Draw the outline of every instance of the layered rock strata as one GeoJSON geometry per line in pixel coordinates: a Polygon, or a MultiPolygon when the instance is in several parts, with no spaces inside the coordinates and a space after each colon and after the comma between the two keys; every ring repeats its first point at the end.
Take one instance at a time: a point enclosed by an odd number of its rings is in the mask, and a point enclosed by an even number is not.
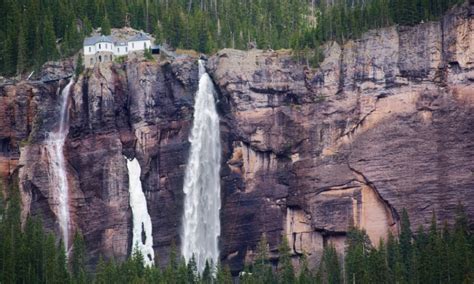
{"type": "MultiPolygon", "coordinates": [[[[439,220],[453,220],[456,204],[463,201],[470,218],[474,219],[474,165],[474,21],[471,15],[472,7],[466,5],[452,11],[439,22],[424,23],[414,27],[393,27],[367,32],[361,39],[343,44],[331,43],[325,46],[325,59],[317,69],[296,61],[287,51],[241,51],[225,49],[210,58],[207,66],[216,86],[221,125],[222,162],[221,169],[222,206],[221,213],[221,259],[235,271],[242,269],[244,261],[251,261],[262,233],[268,237],[272,260],[277,260],[277,247],[283,234],[288,237],[294,257],[306,253],[314,266],[318,263],[324,245],[332,241],[343,254],[346,231],[353,225],[365,228],[374,244],[390,230],[397,233],[400,212],[406,207],[414,227],[428,224],[434,210],[439,220]]],[[[100,256],[122,260],[131,252],[132,230],[125,156],[137,159],[142,170],[141,179],[152,223],[155,254],[160,264],[167,262],[171,243],[179,244],[183,198],[182,188],[189,147],[189,132],[192,124],[194,95],[197,89],[198,73],[197,61],[191,58],[152,62],[131,61],[124,64],[101,64],[81,75],[73,86],[69,104],[69,133],[64,147],[70,193],[70,209],[73,228],[85,234],[89,263],[94,264],[100,256]]],[[[18,177],[23,201],[23,215],[41,215],[47,228],[59,234],[54,202],[49,190],[52,182],[45,145],[47,134],[58,127],[59,95],[66,81],[24,82],[0,86],[0,176],[4,185],[18,177]]]]}

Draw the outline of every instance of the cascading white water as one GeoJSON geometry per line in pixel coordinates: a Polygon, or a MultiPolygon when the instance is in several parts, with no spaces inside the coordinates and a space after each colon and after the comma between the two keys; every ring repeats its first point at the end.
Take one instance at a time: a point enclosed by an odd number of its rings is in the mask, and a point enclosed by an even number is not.
{"type": "Polygon", "coordinates": [[[53,192],[52,196],[58,200],[54,200],[57,205],[57,215],[60,228],[62,234],[62,238],[66,251],[68,251],[69,245],[69,226],[70,222],[69,205],[69,190],[67,176],[63,150],[65,140],[68,133],[68,101],[70,89],[74,82],[72,78],[61,92],[60,103],[61,101],[60,107],[59,128],[54,132],[49,133],[46,149],[49,155],[49,163],[51,184],[53,188],[53,192]]]}
{"type": "Polygon", "coordinates": [[[216,265],[218,261],[219,252],[218,247],[218,239],[220,235],[220,224],[219,213],[221,204],[220,189],[220,173],[221,150],[219,124],[219,119],[216,109],[214,97],[215,90],[211,79],[205,70],[203,62],[199,60],[199,88],[195,96],[194,119],[192,130],[189,138],[191,145],[190,154],[186,170],[183,190],[185,195],[184,202],[183,229],[181,238],[182,244],[182,254],[187,262],[194,255],[198,271],[202,272],[205,267],[206,260],[211,261],[216,265]]]}
{"type": "Polygon", "coordinates": [[[138,245],[138,248],[144,257],[146,265],[154,265],[154,255],[152,233],[152,225],[150,216],[148,212],[146,199],[142,189],[142,186],[140,178],[141,172],[141,168],[137,160],[138,159],[129,160],[125,157],[127,160],[127,165],[129,180],[130,206],[131,206],[133,218],[133,236],[132,238],[134,250],[138,245]]]}

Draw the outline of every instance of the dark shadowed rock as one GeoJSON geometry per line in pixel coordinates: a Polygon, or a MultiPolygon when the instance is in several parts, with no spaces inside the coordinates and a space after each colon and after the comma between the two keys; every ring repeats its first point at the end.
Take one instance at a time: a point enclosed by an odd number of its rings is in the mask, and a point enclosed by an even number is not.
{"type": "MultiPolygon", "coordinates": [[[[473,19],[467,4],[452,11],[439,22],[431,22],[412,27],[391,27],[367,32],[360,39],[343,44],[329,43],[324,46],[325,59],[316,70],[296,61],[289,51],[236,50],[224,49],[208,59],[207,68],[216,85],[217,105],[221,120],[222,159],[221,176],[222,199],[220,248],[222,261],[229,264],[234,272],[242,269],[245,262],[252,260],[262,233],[268,237],[271,260],[278,260],[277,248],[283,235],[288,237],[294,258],[307,252],[311,265],[318,265],[325,243],[332,242],[342,252],[347,229],[353,225],[365,228],[374,244],[389,231],[397,233],[400,212],[406,207],[414,228],[430,223],[432,212],[436,211],[439,221],[452,222],[457,202],[464,202],[469,217],[474,221],[474,146],[474,39],[472,35],[473,19]]],[[[130,254],[132,221],[129,203],[127,170],[124,156],[138,159],[142,169],[141,178],[153,227],[154,247],[161,265],[167,262],[171,243],[175,242],[179,248],[183,200],[182,188],[189,147],[188,137],[192,124],[194,95],[198,87],[198,66],[193,58],[182,58],[167,62],[130,61],[125,64],[100,64],[77,78],[70,95],[69,108],[70,126],[65,148],[73,229],[81,231],[85,237],[90,265],[96,263],[100,255],[122,261],[130,254]]],[[[0,176],[4,182],[18,172],[24,208],[22,216],[42,215],[49,230],[59,232],[50,187],[49,159],[44,149],[48,133],[57,128],[60,90],[67,82],[61,81],[48,84],[28,82],[0,85],[0,176]]],[[[66,65],[51,66],[51,74],[60,75],[71,70],[66,65]]]]}

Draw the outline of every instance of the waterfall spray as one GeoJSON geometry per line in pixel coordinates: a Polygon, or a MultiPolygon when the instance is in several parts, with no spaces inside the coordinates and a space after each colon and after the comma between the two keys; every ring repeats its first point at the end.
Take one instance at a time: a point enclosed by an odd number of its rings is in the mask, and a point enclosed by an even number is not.
{"type": "Polygon", "coordinates": [[[218,239],[220,235],[220,224],[219,213],[221,204],[220,189],[220,169],[221,151],[219,125],[219,119],[216,109],[214,95],[215,91],[211,78],[206,72],[203,62],[199,60],[199,88],[195,96],[194,115],[193,127],[189,139],[191,146],[189,160],[186,168],[183,191],[185,195],[184,204],[182,243],[182,254],[187,262],[194,256],[198,271],[202,272],[205,267],[206,260],[211,261],[216,265],[218,261],[219,252],[218,247],[218,239]]]}
{"type": "Polygon", "coordinates": [[[154,265],[154,255],[152,233],[152,225],[150,216],[148,212],[146,199],[142,189],[142,184],[140,179],[141,169],[137,159],[129,160],[127,158],[127,165],[129,180],[130,206],[131,206],[133,218],[133,231],[132,244],[134,249],[138,249],[144,257],[146,265],[154,265]]]}
{"type": "Polygon", "coordinates": [[[69,191],[66,168],[63,149],[68,132],[68,101],[70,89],[74,82],[72,78],[61,92],[60,101],[60,108],[59,127],[57,131],[49,133],[46,149],[49,156],[50,176],[53,194],[52,196],[57,197],[57,214],[60,230],[61,230],[62,238],[66,251],[68,251],[69,245],[70,216],[69,211],[69,191]]]}

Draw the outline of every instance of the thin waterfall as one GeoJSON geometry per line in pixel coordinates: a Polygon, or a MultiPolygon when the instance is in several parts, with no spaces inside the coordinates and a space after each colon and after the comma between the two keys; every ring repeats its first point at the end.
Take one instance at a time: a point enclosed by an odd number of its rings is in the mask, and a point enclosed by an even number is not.
{"type": "Polygon", "coordinates": [[[57,205],[57,215],[60,228],[65,249],[68,251],[69,245],[70,216],[69,209],[69,189],[64,154],[63,150],[66,137],[68,133],[68,100],[71,86],[72,86],[75,80],[71,79],[61,92],[60,101],[60,105],[59,128],[54,132],[49,133],[46,149],[49,156],[50,176],[52,188],[52,195],[57,205]]]}
{"type": "Polygon", "coordinates": [[[189,139],[191,146],[189,159],[186,169],[183,189],[185,196],[184,200],[183,231],[181,237],[182,254],[187,262],[194,256],[198,271],[202,272],[205,267],[206,259],[216,265],[219,257],[218,242],[220,234],[220,224],[219,213],[221,205],[220,188],[220,174],[221,150],[219,124],[219,119],[216,109],[214,96],[215,92],[212,80],[205,70],[204,63],[199,59],[199,88],[195,96],[194,119],[192,130],[189,139]]]}
{"type": "Polygon", "coordinates": [[[129,180],[130,206],[131,206],[133,218],[133,233],[132,240],[133,249],[138,249],[144,257],[145,263],[147,265],[154,265],[154,255],[152,233],[152,225],[150,216],[148,212],[146,199],[142,189],[142,184],[140,179],[141,169],[137,159],[131,160],[127,159],[127,165],[129,180]]]}

